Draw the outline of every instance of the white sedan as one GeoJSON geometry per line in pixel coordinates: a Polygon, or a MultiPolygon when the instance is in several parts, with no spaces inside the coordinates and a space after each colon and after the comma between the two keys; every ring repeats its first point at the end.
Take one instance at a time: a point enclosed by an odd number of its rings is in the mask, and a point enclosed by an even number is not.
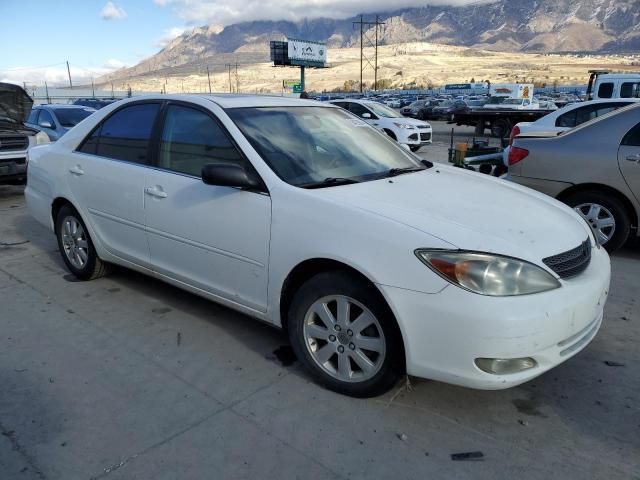
{"type": "Polygon", "coordinates": [[[398,112],[387,106],[377,102],[366,100],[353,100],[346,99],[329,102],[349,111],[366,122],[382,131],[402,145],[407,145],[411,151],[417,152],[421,147],[432,144],[432,128],[429,123],[419,120],[405,117],[398,112]]]}
{"type": "Polygon", "coordinates": [[[601,325],[610,276],[609,256],[594,240],[586,223],[570,208],[540,193],[472,172],[422,161],[343,109],[315,102],[271,97],[166,95],[127,99],[98,111],[54,144],[31,149],[25,197],[31,214],[55,233],[65,266],[84,281],[105,275],[112,263],[137,270],[286,330],[297,357],[319,383],[335,391],[355,396],[372,396],[390,389],[404,373],[482,389],[503,389],[530,380],[578,353],[593,339],[601,325]]]}

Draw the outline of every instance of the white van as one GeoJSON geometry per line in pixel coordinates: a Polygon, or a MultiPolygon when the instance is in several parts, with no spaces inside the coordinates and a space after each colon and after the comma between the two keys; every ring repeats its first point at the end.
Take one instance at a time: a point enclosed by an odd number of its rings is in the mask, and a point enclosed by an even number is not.
{"type": "Polygon", "coordinates": [[[635,98],[640,98],[640,73],[628,73],[624,74],[618,73],[609,73],[606,71],[590,71],[591,75],[587,92],[587,99],[635,98]]]}

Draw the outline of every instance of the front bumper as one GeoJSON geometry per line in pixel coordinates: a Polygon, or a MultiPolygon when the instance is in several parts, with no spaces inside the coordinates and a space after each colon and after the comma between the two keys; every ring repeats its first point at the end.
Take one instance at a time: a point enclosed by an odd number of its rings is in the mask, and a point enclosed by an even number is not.
{"type": "Polygon", "coordinates": [[[26,164],[27,150],[23,151],[13,152],[9,154],[0,154],[0,184],[11,183],[24,183],[26,180],[26,164]]]}
{"type": "Polygon", "coordinates": [[[512,297],[490,297],[473,294],[451,284],[435,295],[381,285],[379,287],[395,314],[404,338],[408,374],[473,388],[491,390],[504,389],[529,381],[563,362],[583,349],[596,335],[602,322],[604,305],[608,294],[610,278],[609,258],[605,250],[593,248],[591,265],[582,273],[574,278],[561,281],[563,287],[545,293],[512,297]],[[478,358],[493,358],[508,359],[532,357],[538,365],[530,369],[507,375],[495,375],[480,370],[473,361],[478,358]]]}
{"type": "Polygon", "coordinates": [[[408,130],[405,130],[399,134],[398,142],[402,144],[421,146],[432,144],[432,128],[427,128],[423,129],[408,130]]]}

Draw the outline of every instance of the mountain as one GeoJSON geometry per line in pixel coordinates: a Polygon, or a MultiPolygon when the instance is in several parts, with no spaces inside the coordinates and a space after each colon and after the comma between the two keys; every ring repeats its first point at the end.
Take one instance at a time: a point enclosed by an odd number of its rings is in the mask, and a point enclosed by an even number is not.
{"type": "MultiPolygon", "coordinates": [[[[486,50],[536,52],[623,53],[640,51],[640,0],[499,0],[494,2],[457,7],[432,5],[379,13],[380,20],[384,22],[379,31],[379,42],[387,45],[417,41],[482,48],[486,50]]],[[[329,48],[349,47],[359,44],[360,36],[353,24],[359,17],[340,20],[323,18],[296,22],[282,21],[258,21],[235,24],[221,29],[207,26],[196,28],[176,38],[158,53],[131,68],[120,70],[100,80],[106,83],[114,79],[142,75],[173,75],[197,73],[202,74],[206,64],[221,73],[225,68],[225,64],[234,62],[249,63],[265,62],[269,60],[268,41],[285,37],[327,42],[329,48]]],[[[366,15],[364,21],[371,21],[376,15],[366,15]]]]}

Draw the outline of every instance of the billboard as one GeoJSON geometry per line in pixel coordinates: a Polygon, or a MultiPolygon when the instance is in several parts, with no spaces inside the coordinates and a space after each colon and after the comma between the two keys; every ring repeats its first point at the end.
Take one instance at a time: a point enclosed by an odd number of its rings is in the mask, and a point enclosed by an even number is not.
{"type": "Polygon", "coordinates": [[[293,39],[288,39],[288,58],[292,65],[309,66],[325,66],[327,53],[325,44],[317,42],[293,39]]]}
{"type": "Polygon", "coordinates": [[[445,85],[445,90],[470,90],[483,89],[487,89],[488,87],[486,82],[474,82],[476,83],[471,83],[449,84],[445,85]]]}

